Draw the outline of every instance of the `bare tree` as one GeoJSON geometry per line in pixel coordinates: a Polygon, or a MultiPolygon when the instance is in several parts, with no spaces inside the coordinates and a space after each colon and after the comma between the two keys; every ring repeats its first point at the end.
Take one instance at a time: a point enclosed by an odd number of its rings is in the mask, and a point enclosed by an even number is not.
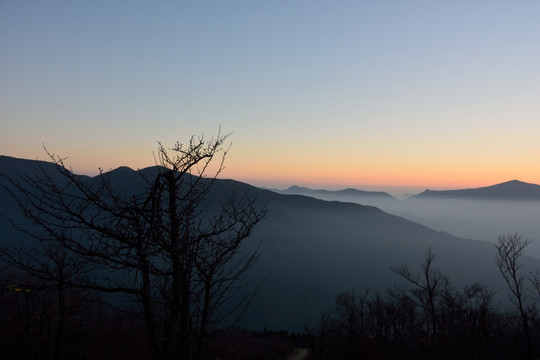
{"type": "MultiPolygon", "coordinates": [[[[146,326],[151,353],[155,359],[198,359],[202,357],[207,336],[210,330],[226,319],[235,319],[247,306],[253,294],[249,292],[241,296],[236,296],[237,291],[245,286],[245,273],[258,261],[257,245],[247,249],[241,246],[266,213],[264,206],[258,206],[248,194],[231,194],[227,197],[213,190],[217,177],[221,173],[228,148],[223,147],[229,135],[219,135],[209,140],[192,137],[188,144],[176,143],[170,150],[159,144],[157,155],[158,166],[141,171],[142,177],[139,182],[126,189],[109,173],[101,172],[99,176],[91,179],[76,175],[64,165],[64,159],[50,154],[55,167],[54,172],[42,166],[33,173],[24,175],[17,179],[10,178],[8,190],[16,199],[25,216],[38,226],[39,232],[28,232],[37,242],[53,244],[65,254],[66,262],[81,267],[78,272],[61,280],[58,272],[47,274],[48,279],[72,287],[122,294],[137,306],[146,326]]],[[[21,260],[17,263],[24,268],[28,263],[21,260]]],[[[26,268],[32,273],[39,273],[36,268],[26,268]]]]}
{"type": "Polygon", "coordinates": [[[369,288],[357,296],[355,291],[350,291],[339,294],[335,299],[336,311],[336,318],[334,326],[340,345],[343,350],[343,359],[355,359],[359,357],[361,339],[365,338],[365,320],[368,309],[367,300],[369,293],[369,288]]]}
{"type": "Polygon", "coordinates": [[[327,355],[328,347],[330,339],[332,335],[331,322],[331,315],[323,311],[320,315],[318,323],[312,328],[306,324],[304,331],[310,340],[309,347],[310,358],[314,360],[319,360],[324,359],[327,355]]]}
{"type": "Polygon", "coordinates": [[[428,324],[428,328],[433,340],[437,337],[438,331],[438,314],[437,303],[442,295],[444,287],[448,280],[441,272],[432,267],[436,257],[432,250],[428,249],[424,257],[424,261],[421,265],[421,274],[412,274],[407,265],[402,265],[392,268],[392,271],[399,275],[408,282],[413,285],[413,289],[403,291],[401,295],[410,294],[406,296],[413,301],[417,306],[423,310],[429,320],[428,324]]]}
{"type": "MultiPolygon", "coordinates": [[[[49,346],[52,359],[61,359],[64,346],[70,337],[65,335],[68,322],[74,311],[83,310],[74,304],[80,302],[82,291],[76,291],[67,284],[80,269],[77,262],[69,260],[65,251],[54,244],[42,242],[40,248],[30,248],[19,245],[16,249],[5,246],[0,247],[0,256],[2,261],[19,270],[17,279],[17,273],[13,274],[12,281],[18,283],[17,287],[25,296],[26,303],[30,292],[35,303],[33,307],[36,312],[35,318],[45,317],[51,320],[48,324],[49,338],[53,339],[49,346]]],[[[27,322],[32,321],[27,313],[27,322]]]]}
{"type": "Polygon", "coordinates": [[[532,346],[529,325],[528,311],[525,304],[526,300],[525,279],[521,271],[522,264],[519,260],[523,254],[524,249],[530,244],[530,240],[524,238],[515,232],[514,234],[503,235],[499,236],[496,246],[497,251],[496,258],[496,264],[505,280],[511,295],[511,300],[514,304],[519,312],[523,331],[526,343],[527,353],[528,358],[532,360],[532,346]]]}

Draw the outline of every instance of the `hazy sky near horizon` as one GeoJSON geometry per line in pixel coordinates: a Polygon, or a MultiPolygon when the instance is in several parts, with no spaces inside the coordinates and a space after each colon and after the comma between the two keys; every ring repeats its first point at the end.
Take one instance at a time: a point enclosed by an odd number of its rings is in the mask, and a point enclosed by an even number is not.
{"type": "Polygon", "coordinates": [[[540,184],[540,1],[315,1],[287,0],[265,1],[26,1],[2,0],[0,6],[0,154],[18,157],[46,159],[42,143],[52,152],[69,157],[68,163],[77,171],[89,174],[123,165],[135,168],[153,165],[157,140],[167,144],[188,140],[191,135],[214,136],[221,125],[222,133],[234,132],[224,176],[263,186],[283,187],[294,184],[316,187],[377,187],[398,186],[446,188],[483,186],[514,179],[540,184]]]}

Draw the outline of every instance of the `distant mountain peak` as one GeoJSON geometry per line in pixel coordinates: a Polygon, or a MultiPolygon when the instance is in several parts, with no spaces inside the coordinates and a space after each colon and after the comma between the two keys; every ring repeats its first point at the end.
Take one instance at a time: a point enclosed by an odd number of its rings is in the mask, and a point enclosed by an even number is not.
{"type": "Polygon", "coordinates": [[[297,185],[293,185],[291,186],[284,191],[291,191],[308,190],[312,190],[305,187],[302,187],[297,185]]]}
{"type": "Polygon", "coordinates": [[[284,190],[275,190],[275,192],[292,195],[303,195],[315,197],[327,200],[350,201],[354,198],[378,198],[388,200],[396,200],[392,196],[385,192],[360,190],[353,188],[347,188],[340,190],[311,189],[306,187],[302,187],[297,185],[294,185],[284,190]]]}
{"type": "Polygon", "coordinates": [[[540,200],[540,185],[524,182],[515,179],[506,182],[484,187],[453,190],[430,190],[428,189],[421,193],[410,198],[416,199],[433,198],[441,199],[445,198],[470,199],[483,199],[487,200],[491,199],[506,200],[540,200]]]}
{"type": "Polygon", "coordinates": [[[131,168],[127,166],[121,166],[117,168],[112,171],[121,172],[134,172],[137,170],[134,170],[131,168]]]}

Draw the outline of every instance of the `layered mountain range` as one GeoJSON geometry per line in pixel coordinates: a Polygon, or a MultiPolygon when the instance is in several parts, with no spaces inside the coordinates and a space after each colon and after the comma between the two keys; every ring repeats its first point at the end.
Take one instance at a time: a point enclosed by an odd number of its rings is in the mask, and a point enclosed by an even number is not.
{"type": "MultiPolygon", "coordinates": [[[[408,197],[408,199],[458,199],[481,200],[513,200],[520,201],[527,200],[536,201],[540,200],[540,185],[524,182],[517,180],[512,180],[506,182],[484,187],[466,189],[444,190],[431,190],[427,189],[421,193],[408,197]]],[[[398,200],[386,192],[374,191],[368,191],[351,188],[339,190],[312,189],[295,185],[285,189],[270,189],[273,191],[283,194],[288,194],[305,195],[328,200],[337,200],[342,199],[350,201],[356,199],[360,199],[377,201],[394,200],[398,200]]]]}
{"type": "MultiPolygon", "coordinates": [[[[383,291],[401,280],[390,268],[402,264],[410,264],[412,271],[417,271],[426,251],[431,248],[437,257],[435,266],[448,275],[458,286],[480,282],[504,294],[505,285],[494,263],[495,249],[492,243],[461,238],[428,227],[384,211],[376,207],[341,201],[324,201],[310,196],[281,194],[232,180],[218,180],[209,196],[217,200],[233,192],[247,194],[268,209],[268,214],[245,243],[249,247],[260,246],[261,257],[258,264],[249,274],[253,284],[260,284],[258,292],[240,325],[256,329],[276,329],[299,330],[306,323],[315,323],[320,312],[333,307],[333,299],[340,292],[357,289],[371,288],[373,292],[383,291]]],[[[5,217],[0,218],[0,243],[16,243],[27,241],[25,235],[12,229],[8,219],[25,222],[14,201],[4,189],[0,188],[0,211],[5,217]]],[[[0,172],[14,177],[16,173],[31,173],[36,166],[53,166],[49,163],[0,156],[0,172]]],[[[125,167],[110,171],[111,181],[117,187],[136,189],[142,185],[141,177],[152,168],[135,171],[125,167]]],[[[525,269],[540,269],[540,260],[524,257],[525,269]]],[[[391,201],[399,201],[382,192],[366,196],[381,197],[391,201]]],[[[347,194],[357,191],[346,190],[347,194]]]]}

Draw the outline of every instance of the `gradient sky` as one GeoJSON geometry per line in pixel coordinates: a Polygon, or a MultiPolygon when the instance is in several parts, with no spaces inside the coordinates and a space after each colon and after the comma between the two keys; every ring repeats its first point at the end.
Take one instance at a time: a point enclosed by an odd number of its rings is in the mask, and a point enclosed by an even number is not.
{"type": "Polygon", "coordinates": [[[252,1],[27,1],[5,0],[0,1],[0,154],[18,157],[46,159],[42,143],[52,152],[69,158],[68,163],[75,171],[94,175],[99,167],[109,169],[124,165],[137,168],[153,165],[157,140],[169,145],[202,133],[209,138],[221,129],[234,134],[224,176],[262,186],[285,187],[293,184],[331,188],[354,187],[368,189],[394,187],[429,188],[433,189],[483,186],[514,179],[540,184],[540,1],[306,1],[294,0],[252,1]]]}

